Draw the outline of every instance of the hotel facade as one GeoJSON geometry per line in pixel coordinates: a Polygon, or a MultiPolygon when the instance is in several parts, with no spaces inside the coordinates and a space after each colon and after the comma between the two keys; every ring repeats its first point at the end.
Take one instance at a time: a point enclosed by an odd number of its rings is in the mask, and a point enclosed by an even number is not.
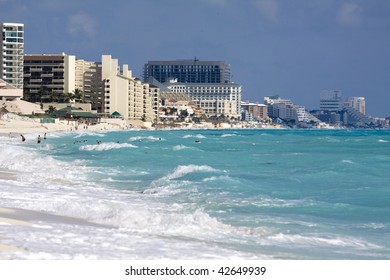
{"type": "Polygon", "coordinates": [[[75,63],[75,88],[80,90],[83,94],[83,101],[91,104],[91,109],[101,114],[104,110],[104,85],[102,79],[102,62],[85,61],[87,60],[77,59],[75,63]]]}
{"type": "Polygon", "coordinates": [[[198,106],[202,108],[207,117],[219,116],[223,116],[237,119],[241,119],[241,102],[242,90],[241,86],[232,82],[231,77],[230,65],[222,61],[203,61],[196,59],[192,60],[149,61],[144,68],[144,80],[162,87],[161,91],[167,93],[172,93],[172,95],[179,93],[187,94],[192,101],[198,106]]]}
{"type": "Polygon", "coordinates": [[[226,117],[240,118],[241,114],[241,86],[233,83],[224,83],[226,84],[214,83],[205,84],[197,83],[177,83],[173,81],[166,87],[173,93],[186,93],[194,103],[203,109],[207,117],[224,115],[226,117]]]}
{"type": "Polygon", "coordinates": [[[102,55],[102,79],[104,86],[105,103],[104,108],[104,112],[111,115],[117,112],[130,124],[138,125],[146,123],[152,123],[157,121],[159,90],[157,87],[151,86],[147,83],[142,83],[140,79],[132,77],[132,73],[127,64],[123,65],[122,69],[120,69],[117,59],[113,59],[110,55],[102,55]]]}
{"type": "Polygon", "coordinates": [[[0,23],[0,29],[1,33],[0,48],[1,53],[0,58],[0,79],[4,80],[7,83],[19,89],[23,89],[23,66],[24,58],[23,60],[24,52],[24,25],[20,23],[0,23]]]}
{"type": "Polygon", "coordinates": [[[222,61],[202,61],[195,58],[194,60],[149,61],[144,66],[144,71],[143,78],[146,82],[151,76],[161,83],[166,83],[172,78],[176,79],[178,83],[231,83],[230,65],[222,61]]]}
{"type": "Polygon", "coordinates": [[[61,54],[26,54],[24,57],[24,94],[35,95],[40,94],[44,90],[46,95],[53,93],[59,95],[63,95],[67,93],[75,91],[75,56],[63,53],[61,54]]]}

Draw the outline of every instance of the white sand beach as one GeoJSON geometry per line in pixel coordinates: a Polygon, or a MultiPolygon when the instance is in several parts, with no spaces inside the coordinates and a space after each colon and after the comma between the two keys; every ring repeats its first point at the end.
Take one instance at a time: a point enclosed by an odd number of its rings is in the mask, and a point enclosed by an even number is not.
{"type": "Polygon", "coordinates": [[[62,120],[56,119],[55,123],[41,123],[40,119],[36,119],[25,117],[10,113],[8,113],[3,115],[0,119],[0,134],[7,134],[11,136],[18,136],[23,133],[43,133],[51,131],[64,131],[87,130],[91,131],[112,130],[122,130],[126,128],[126,124],[124,121],[117,119],[103,119],[100,123],[92,125],[88,125],[74,121],[62,120]]]}

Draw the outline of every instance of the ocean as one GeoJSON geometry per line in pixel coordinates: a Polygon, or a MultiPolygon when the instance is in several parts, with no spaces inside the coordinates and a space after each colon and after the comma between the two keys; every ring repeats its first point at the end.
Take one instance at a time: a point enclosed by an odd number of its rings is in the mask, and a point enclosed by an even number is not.
{"type": "Polygon", "coordinates": [[[91,132],[50,132],[39,146],[35,141],[37,134],[28,134],[26,142],[4,135],[0,137],[0,207],[18,208],[83,219],[90,223],[58,222],[55,218],[42,221],[33,220],[31,226],[0,223],[0,244],[19,247],[24,250],[0,252],[0,257],[12,259],[105,259],[109,260],[142,259],[319,259],[390,259],[390,130],[268,130],[245,129],[241,130],[166,130],[150,131],[142,130],[91,132]]]}

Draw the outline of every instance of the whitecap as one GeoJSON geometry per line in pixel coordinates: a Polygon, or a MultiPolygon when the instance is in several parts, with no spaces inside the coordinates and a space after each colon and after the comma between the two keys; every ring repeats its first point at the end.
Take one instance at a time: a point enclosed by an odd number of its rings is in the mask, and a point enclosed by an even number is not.
{"type": "Polygon", "coordinates": [[[378,142],[381,143],[388,143],[389,141],[381,139],[379,139],[378,142]]]}
{"type": "Polygon", "coordinates": [[[93,145],[88,145],[82,146],[79,148],[80,150],[93,151],[103,151],[116,149],[129,148],[137,148],[137,146],[127,143],[121,143],[107,142],[109,143],[104,143],[93,145]]]}
{"type": "Polygon", "coordinates": [[[202,139],[206,138],[204,135],[200,134],[193,135],[189,134],[186,135],[181,138],[195,138],[202,139]]]}
{"type": "Polygon", "coordinates": [[[183,165],[185,166],[180,165],[171,173],[164,177],[163,178],[168,180],[175,179],[182,177],[185,175],[196,172],[218,172],[218,170],[206,165],[183,165]]]}
{"type": "MultiPolygon", "coordinates": [[[[195,150],[195,148],[186,146],[184,145],[177,145],[173,147],[174,152],[175,151],[178,151],[187,149],[191,150],[195,150]]],[[[197,148],[196,150],[198,150],[197,148]]]]}
{"type": "Polygon", "coordinates": [[[127,140],[131,142],[138,141],[146,141],[144,140],[151,142],[157,141],[161,141],[165,140],[165,139],[157,137],[151,136],[133,136],[135,137],[131,137],[127,140]]]}
{"type": "Polygon", "coordinates": [[[236,181],[230,177],[226,175],[221,175],[223,176],[213,176],[206,178],[205,177],[202,181],[204,182],[217,181],[236,181]]]}
{"type": "Polygon", "coordinates": [[[87,136],[94,136],[101,137],[105,137],[105,133],[104,132],[100,133],[88,131],[79,131],[81,132],[76,132],[76,135],[73,137],[74,139],[87,136]]]}

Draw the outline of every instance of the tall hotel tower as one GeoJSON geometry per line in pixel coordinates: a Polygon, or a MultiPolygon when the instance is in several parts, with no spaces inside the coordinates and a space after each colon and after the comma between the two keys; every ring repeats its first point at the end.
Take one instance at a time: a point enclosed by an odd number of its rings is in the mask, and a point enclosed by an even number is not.
{"type": "Polygon", "coordinates": [[[230,66],[223,61],[202,61],[195,58],[194,60],[151,61],[145,64],[143,77],[145,81],[159,86],[155,81],[167,87],[168,91],[174,94],[187,94],[190,99],[197,105],[202,108],[207,116],[223,115],[227,117],[239,118],[241,109],[241,86],[232,82],[230,66]]]}
{"type": "Polygon", "coordinates": [[[194,60],[184,60],[162,61],[150,61],[145,64],[143,77],[146,82],[151,77],[152,77],[161,83],[165,83],[171,78],[176,78],[178,83],[230,83],[231,81],[230,65],[222,61],[201,61],[195,58],[194,60]]]}
{"type": "Polygon", "coordinates": [[[23,72],[24,50],[24,24],[18,23],[0,23],[1,36],[0,45],[0,78],[17,88],[23,88],[23,72]]]}

